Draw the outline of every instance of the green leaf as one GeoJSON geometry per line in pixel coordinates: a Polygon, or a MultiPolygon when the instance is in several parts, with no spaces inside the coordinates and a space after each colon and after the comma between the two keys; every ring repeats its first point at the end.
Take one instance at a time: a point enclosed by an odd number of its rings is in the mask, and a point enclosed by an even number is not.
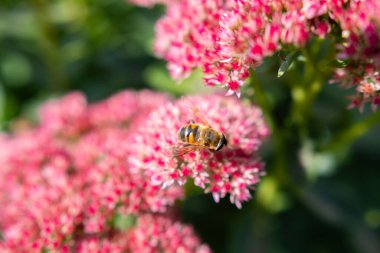
{"type": "Polygon", "coordinates": [[[114,227],[120,230],[127,230],[132,227],[136,224],[136,218],[135,216],[130,214],[128,215],[116,214],[113,218],[113,219],[112,223],[114,227]]]}
{"type": "Polygon", "coordinates": [[[343,60],[335,59],[331,61],[328,64],[329,67],[338,68],[343,68],[347,66],[348,62],[343,60]]]}
{"type": "Polygon", "coordinates": [[[156,64],[147,68],[144,75],[147,83],[151,87],[158,90],[165,91],[177,96],[181,96],[189,94],[205,93],[214,89],[206,86],[202,80],[202,75],[200,70],[194,71],[190,76],[183,80],[179,83],[173,80],[164,66],[156,64]]]}
{"type": "Polygon", "coordinates": [[[279,78],[284,75],[287,70],[288,70],[291,65],[293,61],[296,57],[298,55],[299,51],[294,51],[290,53],[285,57],[285,59],[282,63],[278,71],[277,77],[279,78]]]}

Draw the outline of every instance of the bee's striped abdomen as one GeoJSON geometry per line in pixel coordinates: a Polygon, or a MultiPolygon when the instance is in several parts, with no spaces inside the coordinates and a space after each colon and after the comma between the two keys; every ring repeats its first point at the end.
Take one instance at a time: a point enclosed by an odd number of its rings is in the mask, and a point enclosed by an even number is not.
{"type": "Polygon", "coordinates": [[[199,125],[197,124],[189,124],[182,127],[179,132],[179,138],[182,142],[190,144],[192,144],[196,143],[198,138],[199,138],[199,125]]]}
{"type": "Polygon", "coordinates": [[[185,126],[181,127],[181,128],[178,134],[179,139],[183,142],[185,142],[185,138],[186,126],[185,126]]]}

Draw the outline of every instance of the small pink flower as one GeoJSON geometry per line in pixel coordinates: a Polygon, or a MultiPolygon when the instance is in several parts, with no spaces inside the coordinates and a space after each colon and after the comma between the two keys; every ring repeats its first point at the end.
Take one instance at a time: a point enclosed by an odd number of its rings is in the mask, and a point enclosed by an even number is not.
{"type": "Polygon", "coordinates": [[[316,18],[326,13],[327,13],[327,2],[329,1],[323,0],[304,0],[302,10],[304,14],[307,19],[311,19],[316,18]]]}
{"type": "Polygon", "coordinates": [[[363,80],[359,86],[358,85],[357,91],[363,94],[364,98],[367,98],[375,96],[378,90],[379,92],[380,88],[380,84],[379,83],[369,82],[365,80],[363,80]]]}
{"type": "Polygon", "coordinates": [[[321,38],[325,38],[327,34],[329,34],[331,30],[331,24],[328,22],[324,20],[320,19],[315,19],[311,25],[311,31],[321,38]]]}

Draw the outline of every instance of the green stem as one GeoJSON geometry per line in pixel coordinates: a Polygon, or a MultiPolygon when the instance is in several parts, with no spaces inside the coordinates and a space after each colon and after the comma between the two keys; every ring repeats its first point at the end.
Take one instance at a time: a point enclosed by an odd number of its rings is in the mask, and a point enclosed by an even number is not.
{"type": "Polygon", "coordinates": [[[278,179],[279,184],[284,186],[289,184],[289,178],[287,170],[287,160],[285,155],[286,151],[285,147],[284,140],[277,122],[273,117],[273,109],[268,99],[260,81],[257,77],[255,72],[252,69],[250,72],[250,85],[254,88],[256,101],[263,111],[264,117],[268,123],[272,131],[272,139],[274,143],[275,151],[276,155],[274,176],[278,179]]]}
{"type": "Polygon", "coordinates": [[[291,93],[293,100],[293,104],[291,114],[291,118],[296,125],[298,126],[299,130],[299,136],[301,141],[307,138],[308,134],[308,129],[307,122],[310,117],[312,105],[317,95],[320,91],[325,81],[326,76],[320,70],[312,56],[308,47],[302,48],[302,53],[306,60],[303,81],[299,83],[292,85],[291,93]]]}
{"type": "Polygon", "coordinates": [[[318,65],[314,59],[313,58],[308,47],[307,46],[301,50],[306,60],[306,63],[311,67],[309,67],[313,73],[314,79],[315,81],[310,84],[312,85],[307,86],[308,90],[308,97],[307,101],[309,101],[309,103],[312,103],[324,84],[327,77],[326,74],[321,71],[318,65]]]}
{"type": "Polygon", "coordinates": [[[352,125],[337,136],[331,140],[332,141],[320,150],[327,152],[336,152],[340,150],[345,147],[349,146],[376,125],[380,123],[380,111],[377,111],[369,116],[364,120],[356,123],[352,125]]]}

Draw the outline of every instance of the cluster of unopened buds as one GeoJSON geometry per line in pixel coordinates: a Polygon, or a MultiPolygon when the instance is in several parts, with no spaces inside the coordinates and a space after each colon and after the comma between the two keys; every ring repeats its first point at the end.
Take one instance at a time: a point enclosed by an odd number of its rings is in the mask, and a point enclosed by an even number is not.
{"type": "Polygon", "coordinates": [[[216,201],[229,194],[232,202],[239,207],[250,198],[250,192],[263,174],[263,165],[258,158],[257,150],[269,133],[258,107],[245,105],[235,98],[216,95],[186,97],[176,101],[160,93],[124,91],[99,103],[89,104],[81,93],[72,93],[60,99],[48,102],[40,109],[40,122],[36,125],[27,125],[10,133],[0,135],[0,246],[0,252],[196,252],[203,253],[210,252],[210,248],[201,242],[192,227],[182,224],[174,218],[175,201],[184,198],[183,185],[188,177],[194,178],[195,184],[212,193],[216,201]],[[179,129],[191,120],[191,108],[193,104],[197,106],[214,130],[223,133],[229,141],[218,153],[205,148],[179,154],[174,151],[184,148],[177,134],[179,129]]]}
{"type": "MultiPolygon", "coordinates": [[[[311,38],[316,37],[320,38],[331,37],[336,43],[336,54],[339,59],[348,62],[348,67],[338,70],[333,81],[339,83],[344,83],[349,87],[356,87],[357,96],[353,96],[352,105],[361,108],[368,102],[372,104],[372,108],[376,109],[379,104],[379,93],[378,84],[368,80],[369,73],[365,73],[367,66],[371,66],[376,74],[380,68],[380,19],[378,13],[380,9],[380,2],[376,0],[276,0],[269,1],[258,0],[131,0],[131,2],[145,6],[151,6],[158,3],[166,5],[166,14],[156,23],[156,33],[154,48],[157,55],[168,61],[168,67],[173,79],[180,79],[189,75],[196,67],[203,70],[205,83],[212,86],[217,85],[228,89],[227,94],[235,94],[240,95],[240,88],[249,76],[249,69],[254,68],[261,64],[265,57],[270,56],[284,47],[298,49],[304,47],[311,38]],[[352,68],[361,70],[351,73],[352,68]],[[369,94],[368,83],[371,87],[369,94]]],[[[369,80],[377,80],[371,76],[369,80]]]]}

